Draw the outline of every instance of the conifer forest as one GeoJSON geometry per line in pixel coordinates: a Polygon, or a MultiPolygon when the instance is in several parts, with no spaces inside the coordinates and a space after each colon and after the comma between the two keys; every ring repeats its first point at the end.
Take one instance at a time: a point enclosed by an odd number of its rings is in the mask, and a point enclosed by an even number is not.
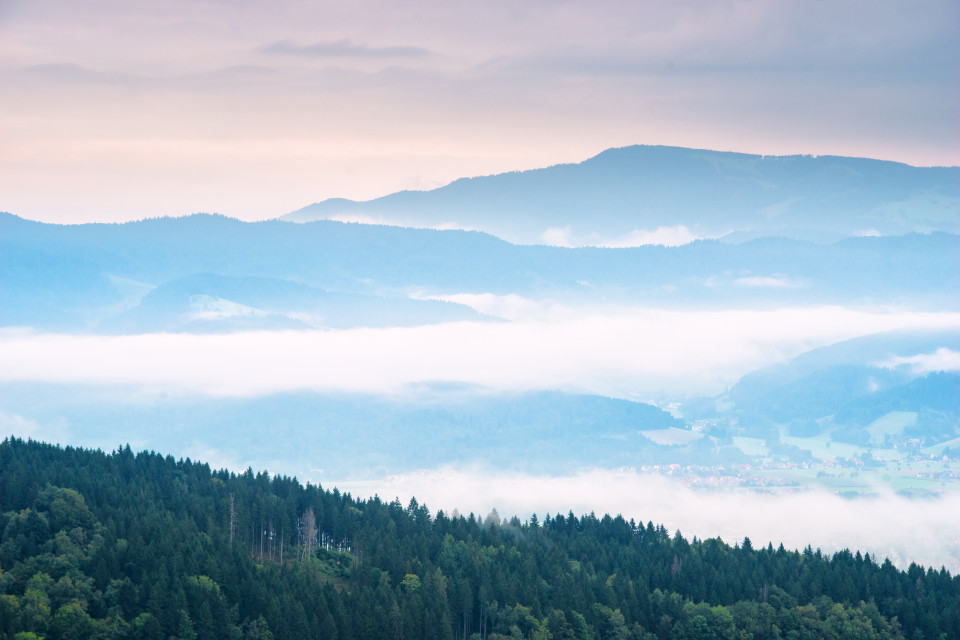
{"type": "Polygon", "coordinates": [[[689,539],[660,525],[604,514],[546,514],[523,521],[510,516],[434,512],[414,499],[407,504],[376,498],[359,500],[338,491],[263,472],[213,470],[205,463],[121,447],[110,453],[7,438],[0,445],[0,640],[121,638],[152,639],[484,639],[707,639],[960,638],[960,579],[943,569],[913,565],[902,571],[885,559],[843,551],[830,555],[808,547],[802,550],[753,546],[749,540],[689,539]]]}

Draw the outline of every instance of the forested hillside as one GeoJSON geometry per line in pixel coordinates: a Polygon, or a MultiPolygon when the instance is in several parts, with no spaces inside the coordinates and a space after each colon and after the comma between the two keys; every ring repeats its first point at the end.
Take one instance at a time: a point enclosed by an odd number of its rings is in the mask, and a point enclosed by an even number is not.
{"type": "Polygon", "coordinates": [[[109,454],[7,438],[0,447],[0,639],[51,638],[337,638],[552,638],[603,639],[612,638],[960,638],[960,577],[914,565],[902,572],[888,562],[845,551],[829,556],[810,549],[754,548],[747,538],[732,547],[718,539],[689,541],[658,526],[606,515],[549,515],[523,522],[491,513],[485,516],[432,513],[425,504],[353,499],[350,495],[266,473],[213,471],[205,464],[122,447],[109,454]]]}

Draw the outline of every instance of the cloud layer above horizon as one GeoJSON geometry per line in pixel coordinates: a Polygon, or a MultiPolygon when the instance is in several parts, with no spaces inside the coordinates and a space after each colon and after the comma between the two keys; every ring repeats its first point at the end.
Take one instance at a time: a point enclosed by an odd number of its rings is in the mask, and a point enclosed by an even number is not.
{"type": "Polygon", "coordinates": [[[672,3],[471,3],[424,0],[398,4],[317,2],[164,2],[97,0],[80,5],[62,0],[41,3],[13,0],[0,5],[0,139],[0,210],[55,222],[129,219],[207,211],[251,219],[275,216],[328,197],[369,198],[402,189],[434,187],[459,177],[580,161],[606,148],[641,142],[773,154],[810,153],[877,157],[924,165],[960,163],[960,128],[957,124],[960,6],[948,0],[933,0],[919,8],[896,1],[672,3]]]}

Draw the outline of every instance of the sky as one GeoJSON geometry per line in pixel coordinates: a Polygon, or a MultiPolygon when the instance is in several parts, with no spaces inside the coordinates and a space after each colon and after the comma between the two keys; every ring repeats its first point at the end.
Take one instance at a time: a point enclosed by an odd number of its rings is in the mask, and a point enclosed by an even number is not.
{"type": "Polygon", "coordinates": [[[581,161],[605,149],[633,144],[660,144],[767,154],[829,154],[890,159],[923,166],[960,164],[960,43],[960,5],[953,0],[909,2],[868,1],[572,2],[440,1],[152,0],[3,0],[0,4],[0,210],[47,222],[117,221],[204,211],[248,219],[270,218],[330,197],[368,199],[400,190],[434,188],[457,178],[581,161]]]}

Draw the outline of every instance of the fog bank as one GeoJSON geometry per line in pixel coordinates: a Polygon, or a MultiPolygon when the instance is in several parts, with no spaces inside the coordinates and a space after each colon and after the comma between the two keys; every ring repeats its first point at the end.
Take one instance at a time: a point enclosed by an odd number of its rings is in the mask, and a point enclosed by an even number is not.
{"type": "MultiPolygon", "coordinates": [[[[656,395],[714,395],[722,392],[748,372],[789,358],[813,348],[872,333],[907,328],[960,327],[959,313],[920,313],[828,307],[770,309],[686,312],[624,307],[603,313],[547,314],[547,319],[522,319],[507,323],[463,322],[402,328],[313,331],[263,331],[213,335],[155,334],[124,336],[40,334],[22,330],[0,330],[0,382],[42,382],[99,385],[139,385],[164,391],[229,396],[248,396],[298,390],[338,391],[401,394],[411,385],[424,382],[455,381],[497,390],[555,389],[640,400],[656,395]]],[[[491,304],[509,307],[515,301],[493,300],[491,304]]],[[[511,312],[523,317],[528,311],[516,309],[511,312]]]]}
{"type": "Polygon", "coordinates": [[[505,520],[515,515],[526,521],[533,512],[542,520],[546,514],[616,514],[645,523],[664,524],[671,533],[679,529],[685,537],[719,537],[731,545],[749,537],[754,547],[783,544],[789,550],[805,548],[808,544],[829,553],[845,548],[871,553],[880,563],[886,556],[901,569],[913,562],[939,569],[942,565],[955,574],[960,570],[960,491],[926,499],[907,498],[880,488],[875,496],[851,499],[816,490],[772,493],[694,490],[671,478],[628,470],[585,470],[561,477],[541,476],[502,472],[479,467],[460,468],[448,467],[367,482],[337,483],[338,488],[364,498],[376,494],[389,501],[398,496],[405,505],[412,496],[435,512],[439,509],[486,516],[494,507],[505,520]]]}

